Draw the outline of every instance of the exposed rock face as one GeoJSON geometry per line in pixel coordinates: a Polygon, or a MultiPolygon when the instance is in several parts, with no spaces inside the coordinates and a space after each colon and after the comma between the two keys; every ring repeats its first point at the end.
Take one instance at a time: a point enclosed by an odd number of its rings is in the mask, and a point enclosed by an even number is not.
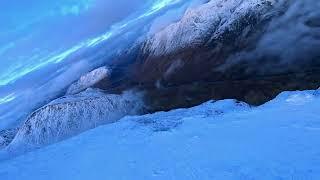
{"type": "Polygon", "coordinates": [[[127,92],[121,95],[106,94],[97,90],[90,89],[76,95],[68,96],[55,100],[31,114],[18,132],[12,143],[8,146],[9,150],[21,149],[22,148],[36,147],[56,142],[90,129],[102,124],[114,122],[127,115],[133,115],[141,113],[143,106],[140,96],[132,93],[127,92]]]}
{"type": "Polygon", "coordinates": [[[102,80],[108,78],[109,75],[110,77],[111,71],[108,67],[101,67],[99,68],[94,70],[85,75],[81,76],[81,78],[76,82],[71,85],[68,89],[66,94],[69,95],[71,95],[76,94],[85,90],[90,87],[92,87],[97,83],[102,80]]]}
{"type": "MultiPolygon", "coordinates": [[[[216,99],[235,98],[256,105],[269,101],[282,91],[291,90],[316,89],[320,83],[320,29],[318,25],[320,3],[309,0],[304,1],[236,0],[213,0],[194,9],[188,10],[182,19],[150,37],[145,41],[133,66],[129,66],[125,77],[127,86],[119,85],[119,91],[134,86],[146,91],[146,100],[152,110],[169,110],[173,108],[194,106],[210,99],[216,99]]],[[[108,85],[102,88],[108,89],[108,85]]],[[[114,88],[114,84],[109,86],[114,88]]]]}

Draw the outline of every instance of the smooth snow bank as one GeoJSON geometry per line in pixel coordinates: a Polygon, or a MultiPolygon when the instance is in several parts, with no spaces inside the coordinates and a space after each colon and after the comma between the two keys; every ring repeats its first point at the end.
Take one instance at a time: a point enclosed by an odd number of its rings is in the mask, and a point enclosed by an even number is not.
{"type": "Polygon", "coordinates": [[[47,105],[34,112],[28,117],[26,121],[19,130],[12,142],[7,148],[11,151],[23,151],[31,148],[38,147],[60,141],[64,139],[100,125],[114,122],[127,115],[135,115],[140,113],[143,107],[143,103],[138,94],[127,92],[121,95],[106,94],[96,89],[89,89],[76,95],[66,96],[53,101],[47,105]]]}
{"type": "Polygon", "coordinates": [[[215,102],[211,101],[190,109],[182,109],[142,116],[126,117],[117,123],[105,125],[82,134],[76,137],[0,163],[0,174],[1,180],[30,179],[34,180],[51,179],[126,179],[130,180],[153,179],[181,179],[186,180],[190,179],[247,180],[300,179],[320,179],[320,118],[319,114],[320,100],[320,93],[315,91],[304,91],[302,92],[284,92],[274,100],[260,107],[253,108],[233,100],[228,100],[215,102]]]}
{"type": "Polygon", "coordinates": [[[71,95],[76,94],[85,90],[90,87],[91,87],[100,81],[110,76],[111,72],[111,70],[107,67],[100,67],[80,77],[80,79],[71,85],[68,89],[66,94],[69,95],[71,95]]]}

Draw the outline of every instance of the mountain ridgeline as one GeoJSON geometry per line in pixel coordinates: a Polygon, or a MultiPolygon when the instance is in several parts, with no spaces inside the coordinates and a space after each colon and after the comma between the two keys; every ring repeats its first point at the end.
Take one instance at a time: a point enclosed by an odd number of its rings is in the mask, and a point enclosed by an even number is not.
{"type": "Polygon", "coordinates": [[[19,129],[3,135],[0,144],[9,144],[8,148],[14,151],[19,148],[33,146],[37,147],[59,141],[100,125],[114,122],[127,115],[141,114],[146,112],[167,111],[177,108],[190,107],[198,105],[209,100],[232,99],[243,101],[251,105],[260,105],[272,99],[283,91],[294,90],[317,89],[320,84],[320,2],[313,0],[300,1],[296,0],[211,0],[206,3],[187,10],[183,17],[178,21],[153,34],[149,34],[144,40],[140,39],[128,49],[123,50],[107,64],[83,76],[68,89],[66,96],[56,100],[34,112],[29,116],[19,129]],[[132,90],[139,93],[124,93],[132,90]],[[13,138],[16,131],[17,135],[13,138]]]}
{"type": "Polygon", "coordinates": [[[270,0],[212,0],[205,4],[187,11],[180,21],[172,24],[151,36],[141,43],[138,50],[129,53],[135,60],[125,63],[127,58],[121,57],[113,65],[116,74],[96,84],[97,89],[114,90],[120,92],[127,89],[136,88],[146,92],[145,100],[151,111],[168,110],[181,107],[190,107],[212,99],[238,99],[253,105],[260,105],[272,99],[281,92],[287,90],[295,90],[314,89],[320,86],[320,14],[317,9],[320,8],[320,3],[312,0],[299,1],[291,0],[284,1],[270,0]]]}

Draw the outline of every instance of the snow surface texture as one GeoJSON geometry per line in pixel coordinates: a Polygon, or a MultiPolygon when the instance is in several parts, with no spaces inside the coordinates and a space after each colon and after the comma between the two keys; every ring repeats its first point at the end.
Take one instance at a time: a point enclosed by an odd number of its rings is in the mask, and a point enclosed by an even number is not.
{"type": "Polygon", "coordinates": [[[111,75],[111,70],[107,67],[100,67],[80,77],[80,79],[76,82],[71,85],[68,89],[66,94],[69,95],[76,94],[83,91],[88,88],[91,87],[100,81],[106,78],[111,75]]]}
{"type": "Polygon", "coordinates": [[[274,100],[260,107],[252,108],[245,104],[232,100],[227,100],[215,102],[211,101],[190,109],[181,109],[141,116],[126,117],[116,123],[110,124],[91,130],[73,138],[15,158],[6,160],[0,163],[0,174],[1,180],[30,179],[34,180],[53,179],[138,179],[181,179],[185,180],[192,179],[245,180],[306,179],[315,180],[320,178],[320,118],[319,114],[320,100],[320,93],[315,91],[303,91],[301,92],[284,92],[274,100]]]}
{"type": "Polygon", "coordinates": [[[94,89],[88,89],[88,90],[73,96],[66,96],[56,100],[43,107],[31,114],[19,130],[12,142],[7,148],[11,151],[16,151],[18,152],[60,141],[61,140],[77,134],[89,129],[94,128],[102,124],[111,123],[116,121],[127,115],[133,115],[138,114],[141,109],[142,111],[143,104],[139,96],[133,93],[127,92],[121,95],[106,94],[94,89]]]}
{"type": "Polygon", "coordinates": [[[0,133],[0,149],[5,147],[12,141],[18,130],[19,129],[11,129],[7,130],[1,130],[0,133]]]}
{"type": "Polygon", "coordinates": [[[174,52],[186,48],[204,44],[210,39],[217,39],[229,29],[236,28],[239,20],[243,17],[249,14],[252,15],[257,14],[255,15],[265,14],[270,11],[270,9],[275,2],[267,0],[228,0],[230,1],[222,0],[211,0],[210,2],[188,10],[179,22],[170,25],[166,28],[149,38],[143,51],[150,52],[152,55],[157,56],[174,52]]]}

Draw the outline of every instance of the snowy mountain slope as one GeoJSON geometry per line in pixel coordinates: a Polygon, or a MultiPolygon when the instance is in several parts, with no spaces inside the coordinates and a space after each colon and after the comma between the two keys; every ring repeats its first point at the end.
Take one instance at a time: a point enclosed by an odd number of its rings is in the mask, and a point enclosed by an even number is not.
{"type": "Polygon", "coordinates": [[[268,180],[279,179],[320,179],[320,173],[320,119],[319,115],[320,99],[319,91],[302,91],[300,92],[285,92],[272,101],[259,107],[251,108],[244,104],[231,100],[209,102],[190,109],[180,109],[167,112],[161,112],[150,115],[127,117],[114,124],[110,124],[91,130],[73,138],[15,158],[0,162],[0,176],[2,180],[29,179],[35,180],[50,179],[177,179],[220,179],[268,180]]]}
{"type": "Polygon", "coordinates": [[[139,114],[143,108],[143,104],[138,94],[127,92],[121,95],[106,94],[94,89],[89,89],[76,95],[66,96],[53,101],[47,105],[32,113],[20,128],[17,134],[11,143],[7,148],[11,151],[21,151],[28,150],[28,148],[40,147],[52,143],[57,142],[64,139],[100,125],[114,122],[127,115],[132,115],[139,114]]]}
{"type": "MultiPolygon", "coordinates": [[[[319,13],[320,3],[313,0],[297,1],[243,0],[213,0],[194,8],[190,8],[178,22],[172,24],[150,36],[142,45],[134,64],[127,67],[120,84],[117,88],[121,90],[128,88],[136,87],[147,92],[146,94],[154,111],[167,110],[184,107],[191,107],[212,99],[237,99],[253,105],[260,105],[272,99],[280,93],[284,91],[314,89],[319,87],[320,79],[320,42],[319,13]]],[[[106,89],[114,87],[104,83],[101,88],[106,89]]]]}
{"type": "Polygon", "coordinates": [[[319,22],[320,14],[317,12],[320,7],[320,3],[312,0],[298,1],[242,0],[213,0],[198,7],[194,8],[188,10],[180,21],[170,25],[161,31],[154,34],[147,39],[141,51],[142,59],[138,59],[140,63],[137,68],[138,73],[144,74],[138,78],[141,82],[160,81],[164,84],[177,83],[177,81],[188,81],[182,75],[189,71],[191,81],[202,79],[212,79],[217,80],[226,79],[232,77],[277,74],[302,71],[318,70],[320,64],[318,47],[320,46],[319,33],[320,33],[319,22]],[[175,61],[181,61],[179,67],[175,69],[175,73],[167,73],[178,63],[175,61]],[[148,77],[143,75],[148,73],[148,77]]]}
{"type": "MultiPolygon", "coordinates": [[[[176,23],[170,25],[163,30],[153,35],[147,42],[144,49],[151,56],[158,56],[172,53],[173,52],[182,50],[186,48],[201,46],[209,41],[209,39],[213,40],[217,40],[223,36],[227,32],[232,33],[232,31],[236,31],[244,27],[240,27],[244,20],[250,21],[249,18],[255,18],[259,21],[262,21],[266,13],[269,12],[272,7],[272,3],[268,0],[249,0],[245,1],[241,0],[231,0],[227,1],[223,0],[212,0],[196,8],[189,9],[185,14],[181,20],[176,23]]],[[[250,27],[254,29],[254,26],[250,27]]]]}

